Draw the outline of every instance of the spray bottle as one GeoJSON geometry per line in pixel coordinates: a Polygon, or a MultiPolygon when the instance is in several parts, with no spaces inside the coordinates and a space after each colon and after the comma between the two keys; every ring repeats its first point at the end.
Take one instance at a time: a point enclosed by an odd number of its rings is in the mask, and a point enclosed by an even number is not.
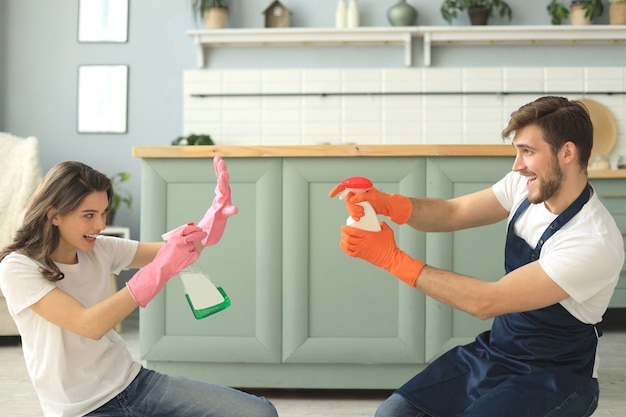
{"type": "MultiPolygon", "coordinates": [[[[227,308],[231,305],[230,299],[221,286],[216,286],[211,280],[206,272],[195,262],[184,269],[179,273],[184,289],[186,298],[195,318],[199,320],[214,314],[227,308]]],[[[163,240],[167,241],[169,237],[181,228],[187,225],[183,225],[162,235],[163,240]]],[[[194,225],[194,223],[188,223],[188,225],[194,225]]]]}
{"type": "MultiPolygon", "coordinates": [[[[364,208],[364,215],[357,221],[350,217],[346,220],[346,225],[364,230],[377,232],[381,230],[377,215],[371,204],[366,201],[356,203],[364,208]]],[[[340,184],[344,186],[344,190],[340,196],[340,199],[344,199],[350,192],[357,194],[365,192],[373,187],[373,183],[368,179],[364,177],[352,177],[342,180],[340,184]]]]}

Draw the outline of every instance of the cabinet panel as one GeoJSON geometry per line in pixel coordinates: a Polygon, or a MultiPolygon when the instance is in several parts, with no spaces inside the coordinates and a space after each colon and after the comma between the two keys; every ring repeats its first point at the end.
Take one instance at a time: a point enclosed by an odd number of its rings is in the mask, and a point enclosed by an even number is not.
{"type": "MultiPolygon", "coordinates": [[[[206,248],[198,262],[230,296],[232,303],[230,308],[203,320],[195,320],[183,294],[182,285],[177,277],[170,280],[163,291],[140,313],[141,339],[140,343],[142,356],[153,368],[158,369],[161,363],[169,361],[188,362],[261,362],[275,363],[280,361],[281,303],[281,162],[276,159],[263,159],[247,160],[227,159],[234,204],[239,207],[239,214],[231,217],[224,235],[219,244],[206,248]]],[[[141,240],[160,240],[161,233],[190,221],[199,221],[212,203],[216,183],[212,159],[177,160],[152,159],[143,161],[142,214],[141,240]]]]}
{"type": "MultiPolygon", "coordinates": [[[[613,216],[624,237],[626,245],[626,179],[620,178],[594,179],[590,181],[601,200],[613,216]]],[[[613,296],[608,308],[622,308],[626,307],[626,265],[624,265],[617,285],[613,296]]]]}
{"type": "MultiPolygon", "coordinates": [[[[349,257],[339,247],[340,229],[349,215],[342,200],[328,198],[328,193],[339,180],[356,175],[369,177],[380,190],[409,195],[424,195],[424,158],[333,158],[331,163],[323,159],[291,158],[284,161],[283,253],[283,361],[287,363],[342,363],[346,364],[421,363],[424,359],[424,296],[384,271],[362,260],[349,257]]],[[[418,258],[424,255],[424,234],[407,227],[393,226],[399,246],[418,258]]]]}
{"type": "MultiPolygon", "coordinates": [[[[504,275],[504,248],[506,233],[506,219],[497,224],[450,233],[429,233],[426,238],[427,246],[426,262],[430,265],[489,281],[496,281],[504,275]]],[[[443,157],[429,159],[427,165],[427,196],[446,199],[453,198],[490,187],[510,171],[513,162],[513,158],[482,158],[443,157]]],[[[444,352],[454,346],[471,342],[477,334],[490,328],[492,320],[482,321],[464,312],[452,308],[429,297],[426,303],[426,360],[431,361],[444,352]]]]}

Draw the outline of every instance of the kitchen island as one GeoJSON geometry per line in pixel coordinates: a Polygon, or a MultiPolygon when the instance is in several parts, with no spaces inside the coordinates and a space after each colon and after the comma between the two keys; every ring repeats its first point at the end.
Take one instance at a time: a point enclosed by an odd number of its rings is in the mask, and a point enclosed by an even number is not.
{"type": "MultiPolygon", "coordinates": [[[[343,145],[241,147],[237,146],[135,147],[132,154],[142,160],[141,240],[159,240],[162,233],[184,223],[200,219],[213,199],[215,182],[212,159],[216,154],[226,158],[233,196],[240,213],[230,219],[222,242],[205,250],[198,262],[233,301],[231,307],[207,319],[195,320],[188,306],[179,279],[174,278],[140,315],[140,341],[142,357],[152,369],[239,387],[294,388],[356,388],[391,389],[399,386],[444,351],[457,344],[470,342],[476,334],[491,325],[429,298],[362,260],[347,257],[339,247],[339,230],[348,214],[342,201],[328,198],[328,191],[341,179],[357,175],[369,177],[381,190],[392,193],[449,198],[486,188],[510,171],[515,151],[510,145],[343,145]]],[[[400,248],[432,265],[493,281],[502,277],[505,224],[501,222],[491,226],[451,233],[425,233],[392,224],[400,248]]],[[[608,200],[626,230],[625,170],[608,172],[592,181],[608,200]]],[[[626,307],[626,293],[620,293],[617,305],[626,307]]]]}

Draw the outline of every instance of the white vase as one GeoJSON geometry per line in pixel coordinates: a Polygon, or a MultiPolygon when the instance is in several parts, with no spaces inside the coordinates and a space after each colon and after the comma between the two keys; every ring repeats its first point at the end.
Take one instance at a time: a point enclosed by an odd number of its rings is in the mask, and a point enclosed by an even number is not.
{"type": "Polygon", "coordinates": [[[347,9],[346,5],[345,0],[338,0],[335,16],[335,26],[338,28],[345,28],[347,25],[347,9]]]}
{"type": "Polygon", "coordinates": [[[350,0],[348,5],[347,18],[347,27],[352,28],[359,27],[360,23],[358,5],[356,0],[350,0]]]}

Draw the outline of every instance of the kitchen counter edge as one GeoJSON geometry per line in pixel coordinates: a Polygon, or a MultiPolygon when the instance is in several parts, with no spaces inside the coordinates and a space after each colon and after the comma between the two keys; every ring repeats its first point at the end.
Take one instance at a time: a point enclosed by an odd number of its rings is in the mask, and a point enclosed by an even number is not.
{"type": "MultiPolygon", "coordinates": [[[[483,156],[492,157],[507,156],[514,157],[515,149],[509,144],[487,145],[378,145],[343,144],[341,145],[309,145],[287,146],[139,146],[133,147],[132,156],[136,158],[212,158],[216,156],[237,158],[276,157],[398,157],[423,156],[483,156]]],[[[617,170],[589,170],[589,178],[626,178],[626,168],[617,170]]]]}

